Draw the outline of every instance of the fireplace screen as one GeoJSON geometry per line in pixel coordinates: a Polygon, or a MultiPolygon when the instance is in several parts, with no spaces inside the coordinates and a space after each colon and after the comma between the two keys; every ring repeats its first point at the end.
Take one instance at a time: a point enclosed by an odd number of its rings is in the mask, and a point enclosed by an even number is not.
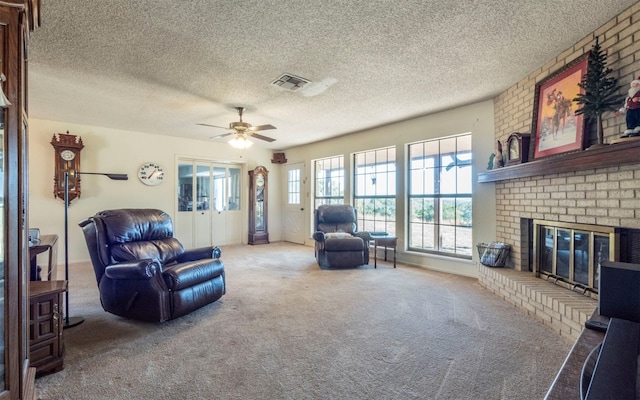
{"type": "Polygon", "coordinates": [[[581,224],[573,224],[557,222],[534,220],[534,257],[533,264],[535,273],[544,278],[555,282],[572,290],[579,291],[586,294],[597,294],[599,282],[599,268],[601,260],[615,260],[618,234],[615,228],[581,224]]]}

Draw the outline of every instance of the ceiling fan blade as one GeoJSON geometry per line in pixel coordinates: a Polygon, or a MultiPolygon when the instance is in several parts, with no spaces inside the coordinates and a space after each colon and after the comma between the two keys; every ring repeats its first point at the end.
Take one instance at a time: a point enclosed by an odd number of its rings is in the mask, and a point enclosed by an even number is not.
{"type": "Polygon", "coordinates": [[[249,133],[250,136],[253,137],[257,139],[263,140],[268,142],[272,142],[276,140],[277,139],[275,139],[265,136],[255,133],[249,133]]]}
{"type": "Polygon", "coordinates": [[[215,136],[210,137],[210,139],[217,139],[226,137],[235,133],[236,132],[227,132],[229,133],[222,134],[215,136]]]}
{"type": "Polygon", "coordinates": [[[249,129],[252,131],[259,131],[266,130],[277,129],[276,127],[270,124],[265,124],[267,125],[254,126],[249,129]]]}
{"type": "Polygon", "coordinates": [[[201,123],[197,123],[197,125],[209,127],[219,128],[224,129],[229,129],[229,127],[225,127],[214,125],[201,123]]]}

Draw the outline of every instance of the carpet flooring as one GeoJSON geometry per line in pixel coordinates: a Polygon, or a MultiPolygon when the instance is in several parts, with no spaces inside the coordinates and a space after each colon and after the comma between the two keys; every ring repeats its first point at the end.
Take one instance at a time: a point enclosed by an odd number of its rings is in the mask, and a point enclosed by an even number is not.
{"type": "Polygon", "coordinates": [[[86,322],[64,331],[66,348],[65,368],[60,372],[40,377],[35,381],[39,400],[79,399],[473,399],[543,399],[572,344],[479,286],[477,280],[398,264],[397,270],[388,261],[346,270],[321,269],[316,265],[312,248],[285,242],[256,246],[225,246],[223,250],[228,292],[222,299],[179,319],[160,324],[131,321],[102,311],[93,270],[87,262],[70,265],[70,315],[84,317],[86,322]]]}

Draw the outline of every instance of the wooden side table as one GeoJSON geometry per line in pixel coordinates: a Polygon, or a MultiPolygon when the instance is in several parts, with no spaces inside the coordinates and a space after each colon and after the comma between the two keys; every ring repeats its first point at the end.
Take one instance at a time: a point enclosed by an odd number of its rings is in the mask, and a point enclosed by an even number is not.
{"type": "Polygon", "coordinates": [[[64,366],[64,355],[65,351],[63,333],[63,314],[62,310],[63,296],[67,289],[67,281],[30,281],[30,301],[29,352],[30,366],[36,368],[36,374],[55,372],[62,370],[64,366]]]}
{"type": "Polygon", "coordinates": [[[389,247],[393,251],[394,257],[393,264],[394,262],[394,268],[396,268],[397,252],[397,237],[393,236],[385,235],[387,236],[370,236],[374,243],[374,268],[377,268],[377,246],[384,246],[384,260],[387,261],[387,250],[389,247]]]}
{"type": "Polygon", "coordinates": [[[58,235],[52,234],[47,235],[42,235],[38,244],[29,247],[30,263],[30,271],[31,275],[30,280],[35,281],[40,280],[37,268],[37,255],[44,252],[48,251],[49,253],[47,269],[47,280],[55,279],[57,266],[57,245],[58,235]]]}

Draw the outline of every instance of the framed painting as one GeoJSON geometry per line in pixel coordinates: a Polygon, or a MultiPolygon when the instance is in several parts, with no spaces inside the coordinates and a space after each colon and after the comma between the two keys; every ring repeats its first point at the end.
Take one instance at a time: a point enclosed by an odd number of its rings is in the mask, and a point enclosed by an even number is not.
{"type": "Polygon", "coordinates": [[[583,115],[575,115],[578,105],[572,101],[579,93],[584,93],[579,84],[587,72],[589,54],[587,53],[549,76],[537,84],[535,90],[534,108],[532,126],[534,142],[534,159],[542,158],[568,152],[582,150],[585,144],[585,127],[583,115]]]}

